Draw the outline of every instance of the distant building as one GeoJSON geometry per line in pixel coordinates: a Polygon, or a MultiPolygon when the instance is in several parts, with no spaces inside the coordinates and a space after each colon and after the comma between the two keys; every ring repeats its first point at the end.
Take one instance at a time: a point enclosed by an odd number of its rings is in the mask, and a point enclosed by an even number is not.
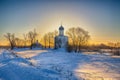
{"type": "Polygon", "coordinates": [[[33,45],[33,47],[40,48],[42,48],[42,44],[39,43],[37,39],[36,41],[33,45]]]}
{"type": "Polygon", "coordinates": [[[66,48],[68,45],[68,37],[66,36],[64,36],[64,27],[61,25],[59,28],[59,35],[55,37],[55,46],[56,50],[58,48],[66,48]]]}

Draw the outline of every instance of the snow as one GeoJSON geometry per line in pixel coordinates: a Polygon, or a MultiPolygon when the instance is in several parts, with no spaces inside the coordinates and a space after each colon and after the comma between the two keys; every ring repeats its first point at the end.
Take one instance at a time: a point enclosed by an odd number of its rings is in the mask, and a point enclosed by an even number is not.
{"type": "Polygon", "coordinates": [[[69,53],[64,50],[65,49],[60,49],[56,50],[52,49],[41,50],[37,49],[32,50],[26,49],[16,49],[12,51],[3,49],[1,50],[0,51],[0,80],[120,80],[120,68],[119,70],[120,64],[120,57],[112,57],[108,55],[100,54],[92,54],[74,53],[69,53]]]}

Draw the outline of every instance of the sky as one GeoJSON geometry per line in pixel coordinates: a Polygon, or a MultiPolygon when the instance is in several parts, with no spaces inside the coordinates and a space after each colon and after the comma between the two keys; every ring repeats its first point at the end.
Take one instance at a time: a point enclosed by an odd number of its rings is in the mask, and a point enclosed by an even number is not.
{"type": "Polygon", "coordinates": [[[11,33],[15,33],[17,37],[22,37],[23,33],[27,33],[27,32],[32,30],[35,28],[40,35],[42,36],[44,33],[56,30],[58,30],[58,29],[62,22],[63,27],[64,25],[65,31],[71,27],[80,27],[88,31],[91,36],[91,43],[95,44],[96,43],[116,42],[120,41],[120,1],[118,0],[0,0],[0,45],[2,45],[7,44],[6,40],[4,37],[5,34],[9,32],[11,33]]]}

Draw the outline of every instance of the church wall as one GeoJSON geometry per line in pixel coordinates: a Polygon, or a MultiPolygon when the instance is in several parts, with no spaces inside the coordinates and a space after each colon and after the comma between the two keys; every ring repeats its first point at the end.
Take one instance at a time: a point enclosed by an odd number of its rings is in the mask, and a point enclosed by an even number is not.
{"type": "Polygon", "coordinates": [[[66,48],[68,44],[68,37],[66,36],[58,36],[56,37],[55,38],[55,48],[66,48]]]}

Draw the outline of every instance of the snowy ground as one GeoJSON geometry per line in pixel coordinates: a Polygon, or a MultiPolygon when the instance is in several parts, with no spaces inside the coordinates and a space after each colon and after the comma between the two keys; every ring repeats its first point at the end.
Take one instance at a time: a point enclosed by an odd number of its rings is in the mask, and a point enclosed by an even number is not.
{"type": "Polygon", "coordinates": [[[0,80],[120,80],[120,58],[118,57],[114,57],[98,54],[84,54],[68,53],[61,49],[59,50],[26,50],[28,49],[18,50],[18,49],[13,51],[1,50],[0,51],[0,80]]]}

